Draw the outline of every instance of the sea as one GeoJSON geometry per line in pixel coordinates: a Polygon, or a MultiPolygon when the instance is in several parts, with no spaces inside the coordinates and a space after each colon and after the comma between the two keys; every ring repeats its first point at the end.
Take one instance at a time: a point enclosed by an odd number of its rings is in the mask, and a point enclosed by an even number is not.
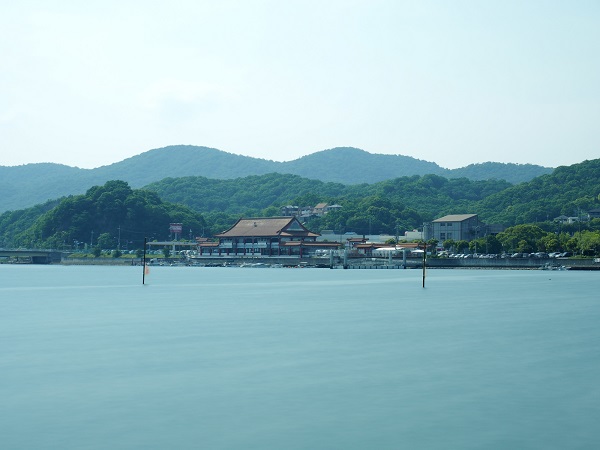
{"type": "Polygon", "coordinates": [[[427,271],[424,288],[422,270],[358,270],[297,268],[153,267],[145,277],[141,267],[117,266],[0,265],[0,449],[84,449],[328,449],[600,449],[600,272],[574,271],[433,269],[427,271]]]}

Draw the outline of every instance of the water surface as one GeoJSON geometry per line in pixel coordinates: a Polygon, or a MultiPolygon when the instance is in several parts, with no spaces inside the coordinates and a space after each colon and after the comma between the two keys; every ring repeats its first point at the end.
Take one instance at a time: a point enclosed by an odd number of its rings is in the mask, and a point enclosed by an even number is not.
{"type": "Polygon", "coordinates": [[[332,270],[324,269],[152,268],[143,287],[140,267],[2,266],[0,272],[0,438],[5,449],[404,449],[600,449],[600,330],[600,273],[573,272],[466,270],[430,270],[423,290],[420,270],[332,270]]]}

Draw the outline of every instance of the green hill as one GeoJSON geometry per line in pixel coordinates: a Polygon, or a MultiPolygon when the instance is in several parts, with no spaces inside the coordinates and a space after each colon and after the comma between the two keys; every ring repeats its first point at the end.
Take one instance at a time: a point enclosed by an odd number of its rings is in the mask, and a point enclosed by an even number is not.
{"type": "Polygon", "coordinates": [[[487,180],[492,178],[505,180],[511,183],[516,184],[534,179],[534,178],[542,175],[551,173],[552,169],[530,164],[524,164],[485,162],[487,163],[472,164],[465,167],[449,170],[444,176],[455,178],[464,177],[473,180],[487,180]]]}
{"type": "Polygon", "coordinates": [[[151,150],[116,163],[94,169],[83,169],[49,163],[7,167],[0,166],[0,211],[20,209],[64,196],[84,193],[89,187],[117,179],[124,180],[135,188],[166,178],[200,176],[212,179],[233,179],[253,175],[263,175],[269,173],[291,174],[306,178],[352,185],[366,183],[370,184],[403,176],[436,174],[451,178],[468,177],[476,180],[495,179],[508,179],[513,183],[527,180],[552,170],[538,166],[503,165],[498,163],[492,163],[453,170],[444,169],[434,163],[400,155],[388,155],[372,154],[356,148],[336,148],[322,151],[288,162],[279,162],[237,155],[212,148],[182,145],[151,150]]]}
{"type": "Polygon", "coordinates": [[[111,249],[119,238],[125,248],[129,244],[134,248],[141,248],[144,238],[163,240],[168,239],[168,223],[185,223],[187,228],[198,236],[206,225],[202,216],[186,207],[162,201],[156,193],[145,190],[134,190],[124,181],[110,181],[101,186],[94,186],[84,194],[65,198],[21,211],[6,212],[0,216],[0,247],[12,247],[21,246],[31,248],[39,247],[60,249],[76,247],[84,243],[104,245],[111,249]]]}
{"type": "Polygon", "coordinates": [[[370,221],[371,229],[380,232],[391,233],[399,223],[408,230],[419,226],[425,221],[434,219],[437,214],[454,209],[469,208],[470,204],[483,199],[490,194],[499,192],[511,186],[508,182],[500,180],[472,181],[465,178],[457,179],[448,179],[435,175],[403,177],[373,184],[349,185],[312,180],[296,176],[277,174],[245,177],[233,180],[213,180],[203,177],[168,178],[144,187],[170,202],[183,204],[203,214],[212,231],[221,231],[219,226],[240,216],[265,215],[280,215],[280,206],[291,205],[302,207],[315,205],[320,202],[342,205],[342,209],[321,218],[312,218],[310,224],[314,229],[339,228],[340,224],[355,223],[359,217],[363,227],[370,221]]]}
{"type": "Polygon", "coordinates": [[[572,216],[600,207],[600,159],[556,169],[553,173],[515,186],[498,179],[475,181],[464,178],[446,178],[438,175],[406,176],[371,184],[347,184],[319,181],[298,176],[273,173],[223,180],[197,176],[164,179],[139,190],[133,189],[124,181],[113,181],[88,189],[86,193],[44,203],[31,208],[0,214],[0,246],[22,245],[35,246],[41,242],[48,246],[71,245],[72,241],[88,242],[92,233],[114,236],[119,228],[125,241],[138,242],[142,236],[166,238],[168,222],[181,222],[196,235],[210,235],[229,227],[240,216],[263,215],[270,216],[281,215],[280,208],[285,205],[312,206],[322,202],[343,206],[323,216],[306,218],[308,227],[315,230],[330,229],[354,231],[358,233],[393,233],[420,227],[424,223],[446,214],[475,213],[486,223],[500,223],[506,226],[548,221],[544,228],[552,228],[552,219],[562,214],[572,216]]]}
{"type": "Polygon", "coordinates": [[[491,195],[474,205],[475,210],[488,221],[511,225],[551,220],[561,215],[576,216],[583,212],[600,207],[600,159],[596,159],[569,166],[564,166],[557,168],[550,174],[537,177],[530,181],[513,186],[503,191],[491,195]]]}

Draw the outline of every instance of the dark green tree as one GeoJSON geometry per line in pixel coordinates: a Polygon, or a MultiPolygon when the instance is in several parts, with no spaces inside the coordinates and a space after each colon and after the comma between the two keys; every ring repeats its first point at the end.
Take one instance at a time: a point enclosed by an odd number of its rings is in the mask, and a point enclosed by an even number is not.
{"type": "Polygon", "coordinates": [[[456,243],[453,239],[448,239],[443,242],[443,246],[445,250],[449,251],[453,249],[455,247],[456,243]]]}
{"type": "Polygon", "coordinates": [[[465,250],[469,248],[469,242],[465,240],[457,240],[455,246],[456,244],[456,251],[459,253],[464,253],[465,250]]]}
{"type": "Polygon", "coordinates": [[[110,233],[103,233],[98,236],[97,243],[97,245],[102,249],[110,249],[114,248],[114,239],[111,235],[110,233]]]}
{"type": "Polygon", "coordinates": [[[510,251],[525,252],[529,253],[535,251],[538,247],[538,243],[547,233],[541,227],[534,225],[527,225],[523,224],[510,227],[497,235],[497,238],[500,242],[506,251],[510,251]]]}

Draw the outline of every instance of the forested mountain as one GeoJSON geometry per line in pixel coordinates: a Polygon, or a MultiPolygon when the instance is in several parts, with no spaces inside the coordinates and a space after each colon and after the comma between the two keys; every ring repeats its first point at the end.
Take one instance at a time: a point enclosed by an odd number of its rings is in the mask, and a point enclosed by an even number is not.
{"type": "Polygon", "coordinates": [[[472,164],[462,168],[453,169],[442,175],[449,177],[456,178],[464,177],[473,180],[502,179],[514,184],[529,181],[539,176],[551,173],[552,169],[530,164],[498,163],[494,162],[485,162],[487,163],[472,164]]]}
{"type": "Polygon", "coordinates": [[[445,169],[434,163],[400,155],[371,154],[363,150],[352,148],[336,148],[315,153],[284,164],[285,173],[297,174],[304,177],[347,184],[372,183],[393,179],[404,176],[433,174],[442,176],[446,178],[467,178],[473,180],[481,180],[498,179],[507,181],[514,184],[530,180],[541,175],[551,173],[552,169],[530,164],[521,164],[488,162],[455,169],[445,169]]]}
{"type": "Polygon", "coordinates": [[[353,194],[357,196],[369,189],[369,185],[350,186],[339,183],[328,183],[317,180],[313,180],[294,175],[287,175],[274,173],[258,176],[251,176],[230,180],[218,180],[202,177],[167,178],[155,183],[148,184],[145,189],[156,192],[160,197],[170,202],[183,204],[197,211],[204,212],[224,212],[230,214],[256,215],[265,209],[273,206],[277,207],[299,202],[304,206],[322,201],[346,196],[353,194]]]}
{"type": "Polygon", "coordinates": [[[559,167],[552,173],[515,186],[503,180],[472,181],[465,178],[450,179],[435,175],[401,177],[372,184],[348,185],[274,173],[228,180],[217,180],[204,177],[167,178],[159,182],[150,184],[142,190],[134,190],[124,181],[113,181],[89,189],[84,195],[72,196],[33,207],[0,215],[0,246],[14,245],[33,246],[42,242],[46,246],[70,245],[74,241],[88,242],[93,233],[107,235],[114,239],[119,228],[125,241],[138,242],[145,235],[160,239],[166,237],[168,222],[183,222],[186,230],[192,230],[194,236],[209,236],[228,228],[241,216],[277,216],[284,205],[313,206],[321,202],[342,205],[341,209],[308,220],[307,225],[312,230],[333,229],[339,231],[354,231],[360,234],[383,233],[392,234],[419,227],[424,223],[447,214],[475,213],[486,223],[500,223],[506,226],[548,221],[545,227],[553,227],[551,220],[562,214],[571,216],[600,207],[600,159],[566,167],[559,167]]]}
{"type": "Polygon", "coordinates": [[[237,155],[206,147],[180,145],[151,150],[120,162],[94,169],[84,169],[49,163],[7,167],[0,166],[0,211],[20,209],[63,196],[83,193],[91,186],[117,179],[126,181],[135,188],[169,177],[201,176],[212,179],[232,179],[253,175],[261,175],[269,173],[292,174],[307,178],[350,185],[365,183],[374,183],[403,176],[435,174],[450,178],[465,177],[478,180],[493,179],[506,179],[513,183],[529,180],[535,176],[551,172],[551,169],[539,166],[491,163],[450,170],[442,168],[434,163],[400,155],[389,155],[373,154],[354,148],[336,148],[322,151],[288,162],[279,162],[237,155]]]}
{"type": "Polygon", "coordinates": [[[445,214],[478,213],[482,221],[489,223],[500,223],[506,226],[551,220],[560,215],[574,216],[600,206],[600,159],[569,166],[559,167],[552,173],[515,186],[503,180],[488,180],[474,181],[463,178],[452,179],[434,175],[401,177],[372,184],[349,185],[311,180],[297,176],[274,174],[246,177],[233,180],[214,180],[203,177],[189,177],[177,179],[167,179],[145,186],[167,201],[181,203],[204,214],[211,231],[217,232],[230,225],[232,220],[243,215],[278,215],[280,207],[289,204],[300,206],[313,206],[320,202],[343,205],[343,209],[319,218],[311,219],[310,226],[317,230],[343,227],[358,232],[379,232],[392,233],[397,225],[402,230],[421,226],[423,222],[432,220],[445,214]]]}
{"type": "Polygon", "coordinates": [[[68,166],[50,163],[41,163],[10,167],[0,166],[0,212],[15,209],[19,209],[51,200],[73,193],[79,193],[83,192],[95,183],[91,181],[86,170],[68,166]]]}
{"type": "Polygon", "coordinates": [[[551,220],[560,215],[575,216],[594,208],[600,208],[600,159],[596,159],[569,166],[563,166],[556,169],[551,174],[538,177],[528,182],[513,186],[503,191],[492,194],[473,206],[474,210],[484,217],[486,221],[511,225],[551,220]]]}
{"type": "Polygon", "coordinates": [[[321,218],[313,218],[308,224],[316,230],[327,228],[346,229],[364,233],[369,231],[390,233],[397,229],[412,229],[449,208],[468,208],[467,204],[509,187],[509,182],[496,180],[484,181],[472,181],[465,179],[448,179],[435,175],[404,177],[371,185],[348,185],[311,180],[293,175],[268,174],[229,180],[216,180],[203,177],[170,178],[148,185],[142,190],[133,190],[124,181],[111,181],[102,186],[91,187],[84,195],[71,196],[28,209],[0,214],[0,246],[43,246],[58,248],[75,242],[91,242],[94,233],[98,236],[108,234],[114,239],[119,228],[124,242],[138,242],[144,236],[164,238],[169,222],[183,222],[186,230],[192,229],[194,236],[209,236],[228,228],[241,216],[276,216],[281,214],[280,207],[287,205],[313,206],[320,202],[337,203],[343,207],[341,211],[333,212],[321,218]]]}
{"type": "Polygon", "coordinates": [[[370,184],[403,176],[433,174],[442,174],[447,171],[434,163],[400,155],[394,155],[372,154],[356,148],[345,147],[321,151],[305,156],[293,161],[282,163],[282,168],[276,172],[293,174],[308,178],[342,183],[347,185],[366,183],[370,184]]]}
{"type": "Polygon", "coordinates": [[[14,247],[75,248],[86,243],[111,248],[116,247],[117,238],[121,241],[123,247],[141,248],[144,238],[163,240],[168,238],[168,223],[185,223],[186,230],[190,230],[195,235],[200,235],[206,224],[201,214],[195,212],[184,206],[163,202],[156,193],[145,190],[134,190],[124,181],[109,181],[105,185],[92,187],[85,194],[63,198],[59,201],[51,202],[22,211],[6,212],[0,216],[0,247],[14,247]]]}
{"type": "Polygon", "coordinates": [[[212,232],[217,232],[240,216],[267,215],[272,216],[280,214],[280,207],[290,204],[302,207],[315,205],[320,202],[335,203],[343,207],[340,211],[332,212],[321,218],[314,218],[308,223],[315,229],[342,227],[363,233],[367,233],[367,228],[378,233],[391,233],[398,226],[403,229],[411,229],[422,225],[423,221],[434,219],[438,214],[453,210],[469,210],[469,205],[493,193],[499,192],[511,186],[508,182],[501,180],[471,181],[465,178],[457,179],[448,179],[435,175],[403,177],[374,184],[348,185],[311,180],[299,177],[279,174],[269,174],[261,176],[253,176],[232,180],[213,180],[202,177],[191,177],[163,180],[144,187],[168,201],[180,203],[203,213],[212,232]]]}

